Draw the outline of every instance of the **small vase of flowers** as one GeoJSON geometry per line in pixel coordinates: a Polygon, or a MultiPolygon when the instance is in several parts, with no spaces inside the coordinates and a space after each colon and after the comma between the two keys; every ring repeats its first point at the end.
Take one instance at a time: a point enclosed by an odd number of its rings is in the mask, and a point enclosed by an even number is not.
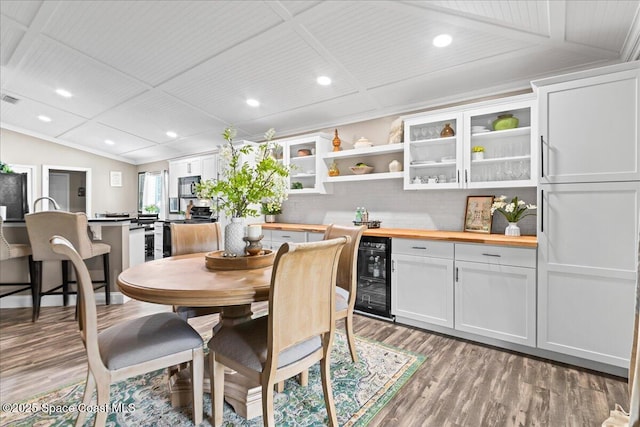
{"type": "Polygon", "coordinates": [[[472,147],[471,158],[473,160],[481,160],[484,158],[484,154],[485,148],[482,146],[474,146],[472,147]]]}
{"type": "Polygon", "coordinates": [[[516,196],[512,198],[510,202],[506,202],[506,196],[503,195],[496,198],[493,203],[491,209],[492,216],[496,211],[501,213],[509,223],[505,230],[505,235],[516,236],[520,236],[520,229],[517,223],[526,216],[535,215],[536,206],[532,204],[525,204],[527,203],[516,196]]]}

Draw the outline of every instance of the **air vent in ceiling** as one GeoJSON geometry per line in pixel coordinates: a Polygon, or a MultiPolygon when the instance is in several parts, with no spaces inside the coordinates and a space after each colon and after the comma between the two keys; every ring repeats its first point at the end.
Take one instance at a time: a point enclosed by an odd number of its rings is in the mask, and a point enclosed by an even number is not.
{"type": "Polygon", "coordinates": [[[13,96],[3,94],[0,99],[5,102],[12,104],[16,104],[20,101],[18,98],[12,97],[13,96]]]}

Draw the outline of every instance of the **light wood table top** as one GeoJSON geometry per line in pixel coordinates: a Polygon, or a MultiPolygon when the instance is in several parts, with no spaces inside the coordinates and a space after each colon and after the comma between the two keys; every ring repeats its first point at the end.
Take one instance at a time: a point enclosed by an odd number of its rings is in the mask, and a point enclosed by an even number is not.
{"type": "Polygon", "coordinates": [[[216,271],[207,269],[205,265],[205,253],[198,253],[160,259],[137,265],[122,272],[118,277],[117,282],[123,294],[134,299],[158,304],[188,306],[234,306],[251,304],[252,302],[268,300],[272,267],[248,270],[216,271]]]}

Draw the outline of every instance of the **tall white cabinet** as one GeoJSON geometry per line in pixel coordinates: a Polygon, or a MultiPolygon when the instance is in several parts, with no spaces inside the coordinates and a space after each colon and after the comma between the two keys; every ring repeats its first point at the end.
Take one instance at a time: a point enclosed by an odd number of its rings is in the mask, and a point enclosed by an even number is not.
{"type": "Polygon", "coordinates": [[[540,158],[538,200],[538,347],[553,351],[622,367],[628,367],[631,350],[635,304],[640,193],[640,149],[638,140],[640,117],[640,66],[635,62],[533,82],[539,101],[539,154],[540,158]]]}

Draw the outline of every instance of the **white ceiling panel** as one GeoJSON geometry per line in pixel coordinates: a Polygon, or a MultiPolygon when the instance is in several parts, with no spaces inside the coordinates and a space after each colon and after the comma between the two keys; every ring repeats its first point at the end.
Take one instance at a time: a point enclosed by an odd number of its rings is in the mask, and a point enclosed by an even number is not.
{"type": "Polygon", "coordinates": [[[448,10],[452,13],[460,12],[466,16],[477,18],[484,21],[542,35],[549,35],[549,28],[548,7],[546,1],[528,1],[480,0],[436,0],[425,2],[412,2],[426,7],[437,8],[444,11],[448,10]]]}
{"type": "Polygon", "coordinates": [[[181,137],[192,135],[216,128],[224,128],[225,124],[203,113],[164,93],[154,90],[143,94],[97,117],[95,121],[117,128],[125,129],[129,132],[146,139],[159,143],[169,142],[174,139],[167,136],[165,132],[170,131],[176,132],[181,137]]]}
{"type": "Polygon", "coordinates": [[[230,123],[237,123],[244,120],[262,117],[279,112],[337,97],[355,91],[344,76],[332,65],[288,27],[278,27],[260,37],[228,51],[168,82],[162,85],[162,89],[183,100],[188,100],[198,107],[230,123]],[[334,80],[330,87],[317,86],[316,79],[320,75],[328,75],[334,80]],[[246,105],[246,98],[255,98],[261,102],[260,108],[253,108],[246,105]]]}
{"type": "Polygon", "coordinates": [[[120,155],[136,150],[158,145],[152,142],[124,132],[117,129],[115,129],[93,122],[86,122],[86,123],[64,134],[60,135],[60,139],[66,140],[78,145],[87,147],[95,150],[99,150],[113,154],[120,155]],[[106,144],[104,140],[110,140],[114,142],[113,146],[106,144]]]}
{"type": "Polygon", "coordinates": [[[369,7],[365,11],[355,3],[330,2],[314,9],[314,14],[304,14],[305,24],[313,35],[337,57],[354,76],[368,88],[377,87],[492,56],[528,47],[525,43],[505,38],[501,39],[492,35],[453,25],[442,21],[436,16],[431,16],[428,11],[419,9],[403,10],[397,8],[389,9],[383,3],[369,2],[369,7]],[[453,38],[453,44],[447,48],[437,48],[432,45],[433,38],[442,33],[449,33],[453,38]],[[328,22],[331,22],[332,31],[326,31],[328,22]]]}
{"type": "Polygon", "coordinates": [[[282,21],[263,1],[226,2],[222,1],[110,1],[62,2],[44,29],[44,33],[86,54],[152,85],[156,85],[235,45],[282,21]]]}
{"type": "Polygon", "coordinates": [[[64,143],[125,158],[134,164],[209,151],[222,141],[220,134],[228,124],[238,128],[238,139],[261,140],[266,129],[274,127],[279,138],[362,121],[528,88],[530,80],[640,58],[640,0],[449,0],[415,1],[376,0],[308,1],[282,0],[244,1],[160,0],[24,1],[0,0],[0,91],[23,100],[16,106],[2,105],[0,121],[7,128],[22,129],[64,143]],[[433,38],[443,32],[453,35],[453,44],[440,50],[432,45],[433,38]],[[315,79],[324,74],[334,80],[330,86],[319,86],[315,79]],[[48,114],[54,121],[48,124],[33,119],[39,114],[48,114]],[[67,100],[54,93],[62,87],[74,95],[67,100]],[[255,109],[246,105],[247,98],[255,98],[262,104],[255,109]],[[179,134],[174,141],[165,135],[169,129],[179,134]],[[105,138],[116,142],[115,146],[104,145],[105,138]]]}
{"type": "Polygon", "coordinates": [[[11,57],[15,49],[25,33],[24,28],[2,15],[0,18],[0,65],[6,65],[11,57]]]}
{"type": "Polygon", "coordinates": [[[179,157],[184,155],[184,153],[171,147],[167,147],[166,145],[156,145],[135,150],[126,153],[126,157],[137,164],[146,163],[179,157]]]}
{"type": "Polygon", "coordinates": [[[567,40],[585,45],[595,46],[616,52],[620,52],[624,42],[628,35],[629,29],[635,19],[640,19],[637,15],[639,2],[637,0],[631,1],[601,0],[574,0],[567,3],[566,34],[567,40]]]}
{"type": "Polygon", "coordinates": [[[306,1],[292,0],[286,0],[279,2],[292,14],[290,15],[295,16],[321,3],[320,1],[304,0],[306,1]]]}
{"type": "MultiPolygon", "coordinates": [[[[86,119],[27,98],[21,98],[17,104],[11,104],[4,101],[0,101],[0,121],[19,128],[30,130],[37,133],[55,138],[61,134],[83,123],[86,119]],[[51,122],[43,122],[37,118],[41,115],[51,118],[51,122]]],[[[18,98],[16,94],[7,93],[7,94],[18,98]]]]}
{"type": "Polygon", "coordinates": [[[26,1],[22,0],[2,0],[0,3],[0,14],[9,18],[27,27],[32,22],[43,1],[35,0],[26,1]]]}
{"type": "MultiPolygon", "coordinates": [[[[585,61],[585,58],[577,54],[560,49],[550,51],[541,49],[537,51],[530,51],[525,55],[502,61],[490,61],[475,64],[473,78],[462,78],[468,75],[468,70],[463,67],[424,77],[411,82],[402,82],[394,85],[372,90],[371,93],[384,108],[402,112],[402,107],[412,103],[415,109],[431,105],[439,105],[460,100],[460,94],[465,93],[472,97],[487,96],[494,94],[530,88],[530,80],[553,75],[564,74],[564,70],[573,70],[585,61]],[[552,60],[556,65],[554,72],[549,73],[544,65],[546,60],[552,60]],[[517,78],[527,72],[532,78],[517,78]],[[455,87],[455,91],[450,90],[455,87]]],[[[591,64],[594,66],[607,64],[591,64]]]]}
{"type": "Polygon", "coordinates": [[[90,118],[146,90],[145,86],[113,70],[56,43],[40,37],[33,44],[17,70],[12,70],[5,83],[4,89],[29,97],[70,112],[90,118]],[[73,94],[73,98],[62,98],[54,92],[59,88],[64,88],[73,94]]]}

